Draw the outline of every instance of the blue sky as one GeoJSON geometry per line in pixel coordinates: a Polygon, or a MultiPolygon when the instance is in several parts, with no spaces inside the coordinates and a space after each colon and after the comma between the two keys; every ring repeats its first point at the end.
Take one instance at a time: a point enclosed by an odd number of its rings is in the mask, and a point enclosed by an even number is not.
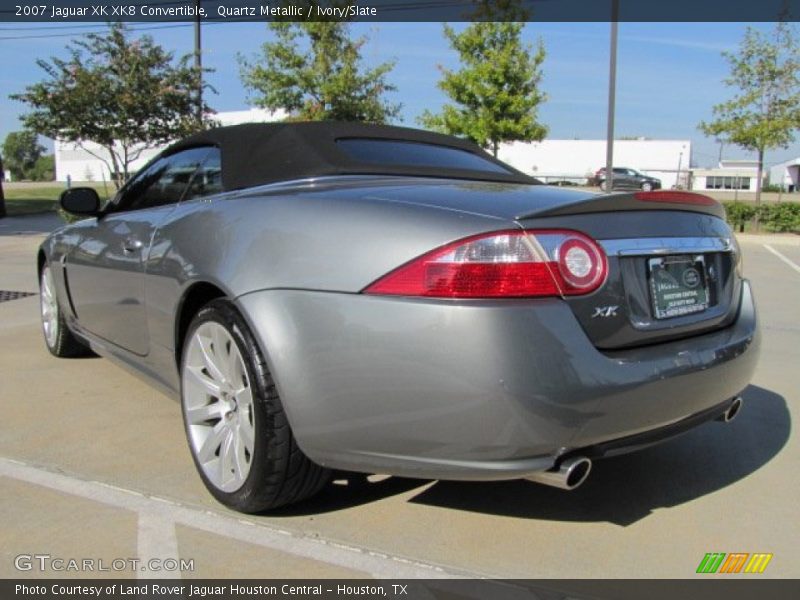
{"type": "MultiPolygon", "coordinates": [[[[697,124],[711,115],[711,106],[730,97],[732,92],[722,84],[729,67],[720,52],[736,49],[747,24],[736,23],[620,23],[619,36],[616,135],[621,136],[642,136],[665,139],[692,139],[694,162],[701,166],[716,164],[720,146],[697,131],[697,124]]],[[[529,23],[523,35],[530,43],[541,37],[546,47],[543,87],[549,98],[540,111],[540,120],[550,128],[549,138],[605,138],[608,64],[609,23],[529,23]]],[[[454,69],[459,63],[444,39],[440,23],[353,24],[353,34],[371,37],[363,52],[366,63],[397,59],[389,80],[399,88],[393,99],[403,104],[400,123],[411,126],[426,107],[435,111],[446,99],[436,86],[439,76],[438,65],[454,69]]],[[[63,54],[70,35],[99,25],[2,24],[0,30],[0,139],[20,126],[18,119],[26,107],[8,99],[8,95],[42,78],[42,73],[35,63],[37,58],[63,54]],[[30,39],[7,39],[27,35],[30,39]]],[[[249,98],[239,79],[238,54],[253,55],[268,36],[266,25],[257,23],[204,24],[203,29],[204,65],[216,70],[207,77],[218,93],[207,98],[216,111],[245,109],[249,98]]],[[[136,28],[163,27],[142,31],[178,55],[192,50],[193,26],[173,27],[150,23],[132,26],[136,28]]],[[[767,155],[767,164],[800,156],[800,143],[785,150],[777,149],[767,155]]],[[[724,158],[745,158],[751,156],[736,147],[724,147],[724,158]]],[[[757,28],[770,29],[772,24],[752,24],[757,28]]]]}

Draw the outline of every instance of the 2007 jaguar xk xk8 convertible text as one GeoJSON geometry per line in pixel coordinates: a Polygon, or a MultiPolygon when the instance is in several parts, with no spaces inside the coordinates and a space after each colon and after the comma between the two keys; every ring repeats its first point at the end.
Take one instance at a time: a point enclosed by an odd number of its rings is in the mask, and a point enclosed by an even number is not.
{"type": "Polygon", "coordinates": [[[38,254],[43,327],[48,349],[59,357],[91,350],[129,366],[180,399],[189,447],[203,482],[219,501],[241,511],[259,511],[302,500],[324,487],[331,469],[460,480],[527,479],[572,490],[585,480],[595,459],[639,448],[675,435],[707,420],[732,420],[755,368],[760,341],[751,286],[742,276],[740,252],[719,203],[702,195],[673,191],[598,194],[548,187],[497,160],[470,143],[447,136],[401,128],[340,123],[255,124],[213,129],[173,145],[144,167],[103,208],[94,190],[77,187],[62,194],[62,208],[87,218],[52,233],[38,254]]]}

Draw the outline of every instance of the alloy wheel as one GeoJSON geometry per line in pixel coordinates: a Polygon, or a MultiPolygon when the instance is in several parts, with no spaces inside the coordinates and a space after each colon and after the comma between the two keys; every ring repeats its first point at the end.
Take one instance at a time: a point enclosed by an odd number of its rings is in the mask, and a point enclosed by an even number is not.
{"type": "Polygon", "coordinates": [[[49,267],[45,266],[43,270],[41,278],[40,297],[41,318],[44,334],[48,347],[54,348],[58,339],[59,315],[59,309],[57,301],[52,273],[49,267]]]}
{"type": "Polygon", "coordinates": [[[200,325],[191,337],[185,350],[182,372],[182,404],[191,450],[209,482],[224,492],[234,492],[243,486],[251,469],[255,448],[255,419],[252,390],[243,357],[235,341],[227,329],[218,322],[208,321],[200,325]]]}

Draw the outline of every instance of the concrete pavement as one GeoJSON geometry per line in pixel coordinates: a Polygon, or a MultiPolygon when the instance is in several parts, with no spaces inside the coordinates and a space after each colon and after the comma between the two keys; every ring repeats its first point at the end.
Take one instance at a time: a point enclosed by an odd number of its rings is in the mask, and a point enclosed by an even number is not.
{"type": "Polygon", "coordinates": [[[55,212],[36,214],[2,218],[0,221],[0,236],[5,236],[25,234],[33,234],[48,233],[64,224],[63,219],[55,212]]]}

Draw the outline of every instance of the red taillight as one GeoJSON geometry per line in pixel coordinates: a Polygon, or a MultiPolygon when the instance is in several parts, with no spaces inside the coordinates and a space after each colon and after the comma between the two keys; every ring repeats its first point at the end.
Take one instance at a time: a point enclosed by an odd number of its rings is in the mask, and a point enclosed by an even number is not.
{"type": "Polygon", "coordinates": [[[674,191],[666,190],[664,191],[636,192],[634,195],[637,200],[651,202],[664,202],[688,204],[710,206],[718,203],[713,198],[697,193],[681,191],[674,191]]]}
{"type": "Polygon", "coordinates": [[[515,230],[489,233],[460,240],[419,257],[391,272],[366,288],[364,294],[465,298],[532,297],[587,294],[595,290],[606,280],[607,262],[602,249],[590,238],[578,232],[563,230],[540,230],[527,232],[515,230]]]}
{"type": "Polygon", "coordinates": [[[569,237],[558,246],[557,251],[558,267],[568,293],[572,291],[576,293],[586,293],[587,289],[595,290],[602,283],[606,275],[606,262],[604,252],[591,240],[583,236],[573,236],[569,237]]]}

